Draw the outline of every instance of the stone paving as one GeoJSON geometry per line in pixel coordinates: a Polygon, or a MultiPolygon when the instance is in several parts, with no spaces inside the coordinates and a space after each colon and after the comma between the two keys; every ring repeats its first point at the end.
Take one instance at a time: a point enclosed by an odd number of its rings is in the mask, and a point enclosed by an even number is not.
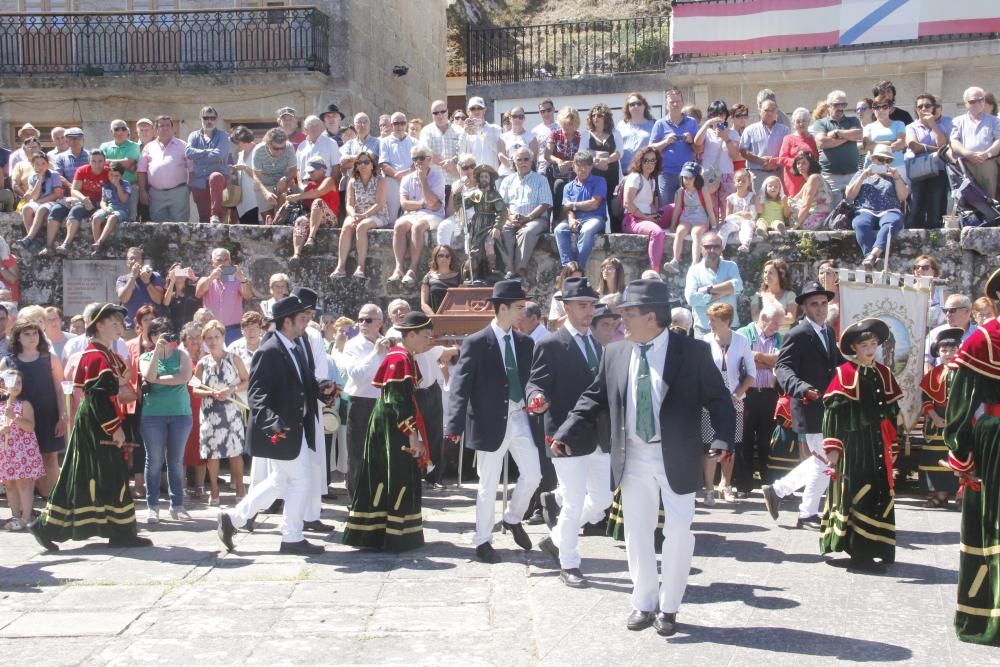
{"type": "MultiPolygon", "coordinates": [[[[696,554],[676,636],[663,640],[651,629],[636,634],[625,629],[630,590],[623,545],[602,537],[582,537],[583,570],[593,585],[576,591],[562,586],[552,561],[540,550],[521,551],[506,534],[494,541],[505,562],[491,567],[476,561],[470,541],[475,487],[468,485],[425,497],[425,548],[399,556],[353,550],[338,544],[344,517],[342,502],[328,504],[323,517],[339,526],[321,558],[278,555],[277,517],[266,516],[256,534],[239,533],[236,553],[225,554],[215,536],[215,510],[195,505],[191,523],[166,520],[144,532],[157,544],[152,549],[113,550],[96,541],[66,544],[58,554],[43,554],[28,534],[0,534],[0,655],[8,665],[362,664],[393,663],[448,665],[647,665],[669,660],[682,665],[825,665],[844,661],[931,665],[1000,664],[1000,650],[959,643],[951,629],[958,553],[958,511],[924,509],[916,498],[901,498],[897,504],[899,539],[896,564],[883,575],[865,575],[827,565],[817,553],[817,534],[794,529],[795,511],[785,511],[777,525],[767,516],[759,495],[740,504],[698,509],[696,554]]],[[[542,526],[529,528],[536,543],[545,534],[542,526]]]]}

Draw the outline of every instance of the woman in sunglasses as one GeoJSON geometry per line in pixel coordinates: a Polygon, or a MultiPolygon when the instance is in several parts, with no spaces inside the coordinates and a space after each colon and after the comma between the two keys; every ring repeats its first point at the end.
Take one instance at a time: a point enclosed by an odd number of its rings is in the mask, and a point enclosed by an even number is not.
{"type": "MultiPolygon", "coordinates": [[[[915,157],[936,151],[949,143],[952,126],[952,119],[941,115],[941,108],[933,95],[925,93],[916,98],[915,109],[918,118],[906,127],[905,134],[908,148],[907,157],[915,157]]],[[[907,222],[907,228],[929,229],[942,227],[944,215],[948,205],[949,184],[947,174],[941,169],[936,175],[916,181],[911,182],[913,196],[907,222]]]]}
{"type": "Polygon", "coordinates": [[[387,226],[386,205],[388,193],[383,177],[376,172],[376,157],[369,151],[363,148],[355,158],[352,176],[347,187],[346,217],[340,234],[337,265],[329,278],[346,278],[346,261],[350,253],[351,242],[356,234],[357,267],[353,275],[356,278],[365,278],[365,266],[368,250],[368,231],[374,228],[381,228],[387,226]]]}
{"type": "Polygon", "coordinates": [[[893,166],[894,156],[888,145],[877,144],[870,157],[870,164],[858,174],[845,190],[845,197],[854,203],[857,212],[852,222],[858,243],[864,256],[862,267],[866,270],[873,270],[876,262],[884,253],[890,236],[895,237],[903,225],[902,208],[911,191],[899,171],[893,166]]]}
{"type": "Polygon", "coordinates": [[[538,141],[534,134],[525,128],[526,113],[523,107],[517,106],[510,110],[509,114],[510,122],[510,128],[501,135],[504,149],[498,153],[500,164],[498,171],[501,179],[516,172],[513,156],[520,147],[528,147],[533,156],[538,154],[538,141]]]}
{"type": "Polygon", "coordinates": [[[876,97],[872,106],[875,116],[875,121],[863,127],[863,145],[871,160],[872,151],[875,146],[882,145],[889,147],[893,158],[892,167],[899,169],[903,168],[903,151],[907,145],[905,137],[906,131],[905,124],[901,121],[894,121],[890,117],[894,109],[893,100],[888,96],[883,94],[876,97]]]}

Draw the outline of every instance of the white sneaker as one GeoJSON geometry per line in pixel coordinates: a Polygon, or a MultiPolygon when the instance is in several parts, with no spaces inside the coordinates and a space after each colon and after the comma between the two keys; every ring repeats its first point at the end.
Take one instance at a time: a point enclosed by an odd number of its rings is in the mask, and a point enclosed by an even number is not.
{"type": "Polygon", "coordinates": [[[147,509],[145,520],[146,524],[155,524],[159,523],[159,509],[157,508],[147,509]]]}
{"type": "Polygon", "coordinates": [[[215,215],[211,215],[210,218],[210,224],[221,224],[221,219],[219,216],[215,215]]]}
{"type": "Polygon", "coordinates": [[[704,503],[706,507],[713,507],[716,502],[715,496],[714,489],[708,488],[704,490],[704,494],[705,492],[704,503]]]}
{"type": "Polygon", "coordinates": [[[733,503],[737,502],[737,497],[735,492],[732,487],[723,487],[723,497],[726,502],[733,503]]]}

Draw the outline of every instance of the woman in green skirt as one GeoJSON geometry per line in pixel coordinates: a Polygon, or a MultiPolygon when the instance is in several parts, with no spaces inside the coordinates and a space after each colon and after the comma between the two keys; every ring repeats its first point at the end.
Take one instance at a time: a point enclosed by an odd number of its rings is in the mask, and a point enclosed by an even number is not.
{"type": "Polygon", "coordinates": [[[119,402],[120,385],[126,385],[127,365],[112,350],[113,343],[122,331],[126,308],[109,303],[90,307],[85,311],[86,333],[92,340],[80,358],[74,384],[83,391],[84,397],[79,406],[66,455],[55,486],[39,519],[29,525],[29,529],[39,543],[48,551],[58,551],[57,542],[95,537],[107,538],[112,547],[150,546],[152,541],[138,536],[133,502],[128,487],[130,472],[127,456],[131,439],[124,426],[124,412],[119,402]]]}

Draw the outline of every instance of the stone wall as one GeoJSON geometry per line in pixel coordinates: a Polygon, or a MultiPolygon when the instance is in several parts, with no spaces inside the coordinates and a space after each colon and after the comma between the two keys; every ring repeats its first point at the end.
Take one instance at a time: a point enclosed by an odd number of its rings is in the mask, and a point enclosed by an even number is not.
{"type": "MultiPolygon", "coordinates": [[[[404,297],[415,307],[419,307],[419,290],[388,289],[384,281],[393,267],[390,231],[373,231],[366,280],[348,279],[330,280],[327,276],[336,263],[337,230],[321,229],[314,251],[305,257],[300,266],[290,270],[285,259],[290,254],[291,228],[285,227],[167,223],[129,223],[122,226],[108,247],[108,259],[121,258],[123,270],[126,248],[142,244],[150,263],[161,272],[177,261],[192,266],[198,275],[207,274],[211,249],[217,246],[229,248],[236,263],[244,265],[260,298],[268,298],[267,281],[272,272],[287,272],[295,284],[310,286],[321,293],[324,308],[337,313],[354,314],[362,303],[374,302],[384,307],[393,298],[404,297]]],[[[986,278],[1000,263],[1000,229],[969,229],[963,230],[905,231],[893,242],[890,269],[907,272],[915,256],[932,253],[941,264],[949,291],[979,296],[986,278]]],[[[782,258],[790,264],[794,288],[815,277],[818,261],[831,257],[838,258],[843,266],[859,266],[861,258],[852,232],[787,233],[783,238],[775,234],[754,246],[750,255],[737,255],[735,242],[730,244],[725,256],[738,262],[746,286],[739,307],[742,321],[749,317],[749,301],[760,281],[760,271],[767,258],[782,258]]],[[[22,303],[59,304],[63,296],[62,262],[89,259],[90,230],[83,230],[65,259],[22,258],[22,303]]],[[[587,268],[592,281],[599,279],[599,265],[609,254],[620,258],[626,267],[626,280],[636,279],[647,266],[644,237],[631,235],[601,236],[587,268]]],[[[552,236],[544,236],[535,251],[527,285],[543,304],[550,302],[560,265],[552,236]]],[[[24,233],[17,215],[0,213],[0,233],[11,243],[24,233]]],[[[668,278],[677,300],[683,300],[684,274],[668,278]]],[[[426,266],[430,255],[427,248],[420,266],[426,266]]],[[[353,260],[348,264],[350,273],[354,269],[353,260]]]]}

